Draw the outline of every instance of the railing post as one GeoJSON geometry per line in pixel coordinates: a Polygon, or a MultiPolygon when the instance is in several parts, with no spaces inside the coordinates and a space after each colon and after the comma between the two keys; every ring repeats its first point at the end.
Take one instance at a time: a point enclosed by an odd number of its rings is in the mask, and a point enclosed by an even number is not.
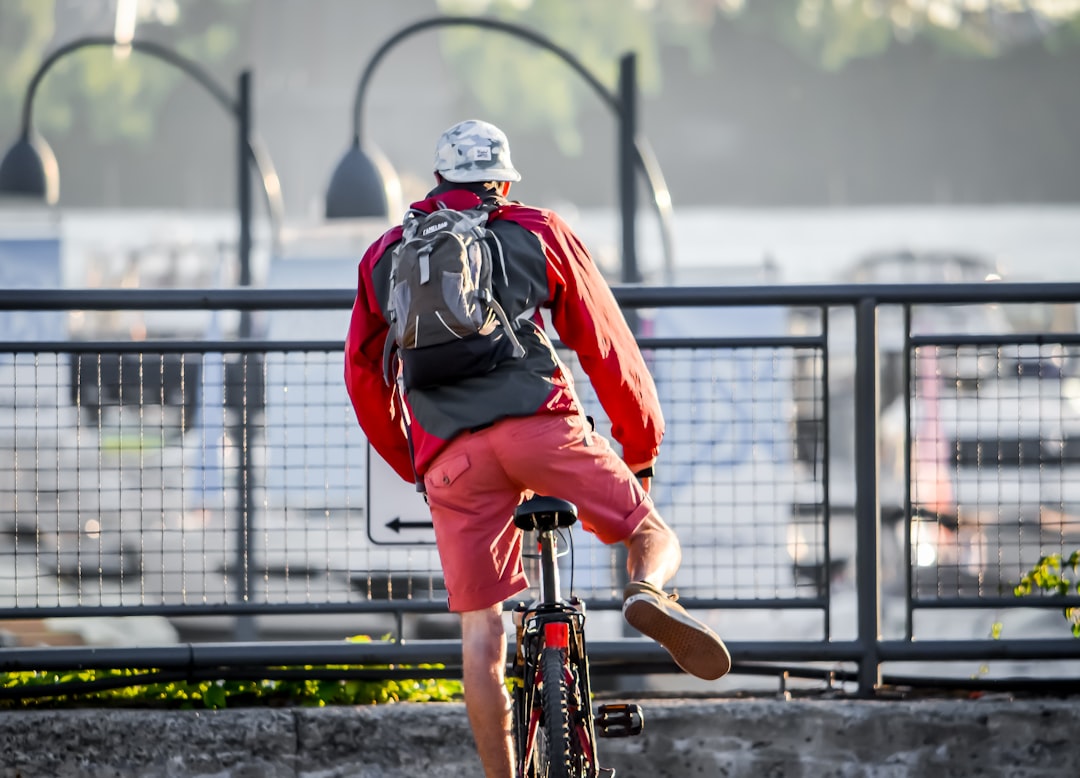
{"type": "MultiPolygon", "coordinates": [[[[252,568],[252,524],[254,508],[253,427],[254,398],[251,392],[254,367],[257,363],[250,352],[244,351],[239,357],[238,372],[241,383],[238,407],[233,410],[237,415],[237,442],[240,460],[237,475],[237,596],[239,601],[247,606],[251,600],[252,568]]],[[[251,287],[251,221],[252,217],[251,176],[247,155],[251,131],[251,73],[243,70],[238,79],[237,116],[237,199],[239,223],[238,254],[239,266],[238,285],[245,288],[251,287]]],[[[254,617],[246,614],[235,617],[234,636],[238,642],[257,639],[257,627],[254,617]]],[[[245,341],[252,337],[252,313],[245,309],[240,312],[239,337],[245,341]]]]}
{"type": "Polygon", "coordinates": [[[881,615],[879,461],[878,421],[880,408],[878,364],[877,300],[863,297],[857,304],[855,312],[855,442],[856,584],[858,601],[857,630],[861,653],[858,675],[858,693],[869,697],[881,682],[880,659],[881,615]]]}
{"type": "Polygon", "coordinates": [[[637,185],[635,176],[636,164],[637,106],[636,57],[632,52],[620,58],[619,80],[618,167],[622,257],[621,282],[632,284],[641,282],[637,259],[636,231],[637,185]]]}

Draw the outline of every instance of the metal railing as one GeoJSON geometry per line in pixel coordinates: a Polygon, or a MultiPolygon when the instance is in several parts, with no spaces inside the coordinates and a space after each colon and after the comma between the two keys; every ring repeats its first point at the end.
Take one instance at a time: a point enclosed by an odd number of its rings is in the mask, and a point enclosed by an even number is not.
{"type": "MultiPolygon", "coordinates": [[[[653,497],[683,542],[684,564],[676,583],[686,607],[718,614],[757,610],[799,623],[797,632],[740,635],[729,642],[738,668],[755,662],[848,664],[861,693],[877,688],[886,662],[1080,658],[1080,641],[1062,638],[923,637],[916,629],[916,613],[952,609],[1062,608],[1079,598],[1013,598],[1011,588],[1040,555],[1080,548],[1080,336],[1068,331],[983,329],[976,315],[954,330],[922,327],[923,312],[1080,303],[1078,284],[916,284],[793,287],[617,288],[621,305],[639,312],[641,342],[663,402],[668,429],[653,497]],[[887,636],[882,612],[901,607],[903,630],[887,636]],[[845,611],[837,602],[850,594],[858,605],[845,611]]],[[[460,665],[460,645],[452,639],[403,641],[403,619],[445,613],[445,595],[430,529],[412,494],[370,455],[343,390],[341,343],[353,294],[337,290],[0,290],[0,313],[18,319],[19,339],[0,343],[0,455],[7,459],[0,471],[0,619],[148,615],[167,617],[335,614],[388,615],[398,637],[368,644],[274,640],[147,647],[0,648],[0,666],[6,670],[77,666],[182,668],[302,663],[445,663],[452,674],[460,665]],[[149,332],[144,340],[86,335],[73,326],[78,311],[187,311],[197,323],[186,336],[149,332]],[[230,336],[229,316],[243,310],[258,324],[251,337],[230,336]]],[[[578,533],[573,586],[594,611],[620,608],[622,584],[619,553],[578,533]]],[[[598,670],[666,671],[672,667],[660,647],[616,633],[594,637],[591,648],[598,670]]],[[[581,374],[582,398],[603,433],[611,427],[581,374]]]]}

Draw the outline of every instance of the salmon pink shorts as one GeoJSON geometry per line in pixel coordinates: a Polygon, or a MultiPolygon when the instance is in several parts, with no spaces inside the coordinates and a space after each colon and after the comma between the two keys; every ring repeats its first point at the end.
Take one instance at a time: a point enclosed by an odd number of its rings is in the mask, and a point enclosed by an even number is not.
{"type": "Polygon", "coordinates": [[[652,500],[605,438],[590,429],[588,420],[578,415],[542,415],[505,419],[478,431],[460,433],[434,458],[424,478],[451,611],[464,612],[485,609],[513,597],[528,587],[522,564],[522,532],[513,525],[513,511],[525,499],[535,494],[559,497],[576,504],[581,525],[607,545],[626,540],[653,509],[652,500]]]}

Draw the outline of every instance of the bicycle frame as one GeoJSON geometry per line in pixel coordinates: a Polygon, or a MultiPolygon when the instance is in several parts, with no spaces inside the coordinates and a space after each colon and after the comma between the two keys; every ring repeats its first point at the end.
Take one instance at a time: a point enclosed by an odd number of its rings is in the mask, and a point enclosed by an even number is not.
{"type": "Polygon", "coordinates": [[[564,774],[582,778],[599,778],[602,774],[597,760],[596,737],[591,708],[591,690],[584,631],[585,616],[584,605],[577,598],[563,599],[557,562],[557,529],[549,529],[538,532],[540,571],[539,599],[530,605],[520,604],[515,610],[515,620],[521,619],[515,662],[515,674],[520,673],[515,696],[515,736],[518,740],[518,773],[525,778],[563,775],[555,765],[547,765],[548,772],[539,772],[546,756],[539,752],[542,745],[547,745],[552,735],[547,731],[545,743],[540,744],[538,736],[543,726],[553,726],[553,722],[543,721],[544,708],[539,693],[545,681],[545,651],[556,650],[561,654],[560,669],[565,697],[565,713],[568,727],[566,744],[572,771],[564,774]]]}
{"type": "Polygon", "coordinates": [[[640,708],[631,704],[601,705],[598,717],[593,717],[589,667],[585,639],[585,605],[578,598],[562,596],[558,565],[559,528],[569,528],[576,520],[576,507],[558,498],[535,497],[521,505],[515,513],[515,523],[520,529],[538,532],[539,598],[531,604],[520,603],[514,610],[514,621],[517,628],[517,643],[511,676],[514,680],[513,712],[516,766],[518,778],[613,778],[615,770],[599,767],[596,743],[597,733],[610,737],[640,734],[643,722],[640,708]]]}

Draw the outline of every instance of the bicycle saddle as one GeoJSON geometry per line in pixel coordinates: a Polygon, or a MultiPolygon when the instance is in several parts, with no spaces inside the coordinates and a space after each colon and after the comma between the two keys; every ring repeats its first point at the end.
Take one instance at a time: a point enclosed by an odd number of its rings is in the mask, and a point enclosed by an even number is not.
{"type": "Polygon", "coordinates": [[[517,507],[514,514],[514,522],[517,527],[525,531],[542,531],[571,526],[577,519],[577,508],[573,503],[559,498],[544,496],[534,496],[517,507]]]}

